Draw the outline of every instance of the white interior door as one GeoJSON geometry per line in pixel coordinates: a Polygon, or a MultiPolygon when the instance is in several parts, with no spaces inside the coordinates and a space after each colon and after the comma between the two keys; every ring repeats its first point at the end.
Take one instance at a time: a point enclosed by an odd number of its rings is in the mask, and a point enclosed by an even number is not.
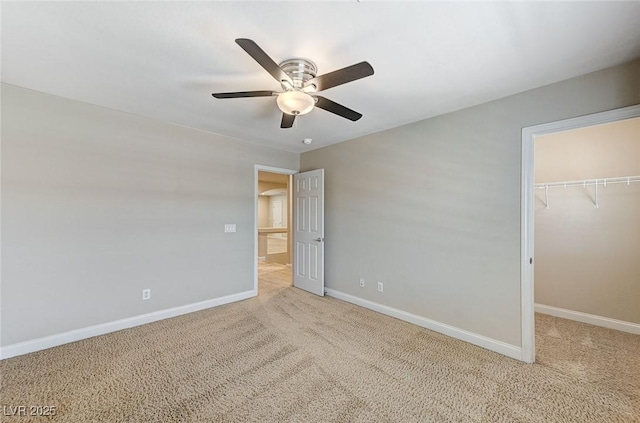
{"type": "Polygon", "coordinates": [[[294,286],[324,297],[324,169],[294,174],[294,270],[294,286]]]}
{"type": "Polygon", "coordinates": [[[273,199],[272,202],[272,227],[281,227],[283,226],[283,222],[282,215],[283,217],[282,208],[282,200],[278,199],[273,199]]]}

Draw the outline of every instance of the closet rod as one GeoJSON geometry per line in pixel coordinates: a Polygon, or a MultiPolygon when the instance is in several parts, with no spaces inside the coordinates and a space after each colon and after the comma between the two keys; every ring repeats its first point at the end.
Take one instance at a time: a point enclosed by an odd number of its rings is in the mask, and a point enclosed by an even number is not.
{"type": "Polygon", "coordinates": [[[599,185],[606,186],[610,184],[619,184],[623,183],[629,185],[632,183],[640,182],[640,176],[627,176],[623,177],[604,178],[594,179],[589,179],[573,181],[566,181],[534,184],[537,189],[544,189],[556,187],[584,186],[584,187],[588,186],[599,185]]]}

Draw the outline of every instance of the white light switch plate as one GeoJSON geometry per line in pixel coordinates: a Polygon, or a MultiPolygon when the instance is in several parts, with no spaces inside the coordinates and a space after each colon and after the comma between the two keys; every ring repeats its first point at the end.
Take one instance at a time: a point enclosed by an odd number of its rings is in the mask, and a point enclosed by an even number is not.
{"type": "Polygon", "coordinates": [[[224,232],[227,233],[232,233],[236,232],[236,224],[225,224],[224,228],[224,232]]]}

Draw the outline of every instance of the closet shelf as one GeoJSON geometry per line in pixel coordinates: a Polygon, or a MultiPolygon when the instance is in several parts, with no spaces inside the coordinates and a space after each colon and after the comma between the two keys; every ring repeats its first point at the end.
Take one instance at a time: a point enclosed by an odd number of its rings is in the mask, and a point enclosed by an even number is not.
{"type": "Polygon", "coordinates": [[[535,187],[539,189],[543,189],[547,187],[551,188],[558,187],[562,187],[564,188],[574,186],[588,186],[599,185],[606,186],[609,184],[618,184],[622,183],[629,184],[633,183],[640,182],[640,176],[626,176],[622,177],[603,178],[595,179],[590,179],[571,181],[564,181],[548,183],[543,183],[535,184],[535,187]]]}
{"type": "Polygon", "coordinates": [[[590,186],[594,186],[594,195],[593,202],[595,208],[599,208],[598,195],[598,186],[602,186],[605,187],[612,184],[625,184],[629,185],[632,183],[640,182],[640,176],[627,176],[623,177],[618,177],[594,179],[589,179],[573,181],[565,181],[535,184],[535,188],[545,190],[545,208],[549,209],[549,199],[548,192],[549,188],[556,188],[561,187],[565,188],[569,187],[580,186],[585,187],[590,186]]]}

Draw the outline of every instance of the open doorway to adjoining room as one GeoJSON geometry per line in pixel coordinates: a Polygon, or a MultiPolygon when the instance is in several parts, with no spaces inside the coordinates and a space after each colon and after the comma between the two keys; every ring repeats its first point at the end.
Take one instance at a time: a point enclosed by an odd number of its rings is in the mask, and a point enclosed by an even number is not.
{"type": "Polygon", "coordinates": [[[292,177],[293,171],[256,166],[256,261],[256,288],[260,294],[292,285],[292,223],[292,177]]]}

